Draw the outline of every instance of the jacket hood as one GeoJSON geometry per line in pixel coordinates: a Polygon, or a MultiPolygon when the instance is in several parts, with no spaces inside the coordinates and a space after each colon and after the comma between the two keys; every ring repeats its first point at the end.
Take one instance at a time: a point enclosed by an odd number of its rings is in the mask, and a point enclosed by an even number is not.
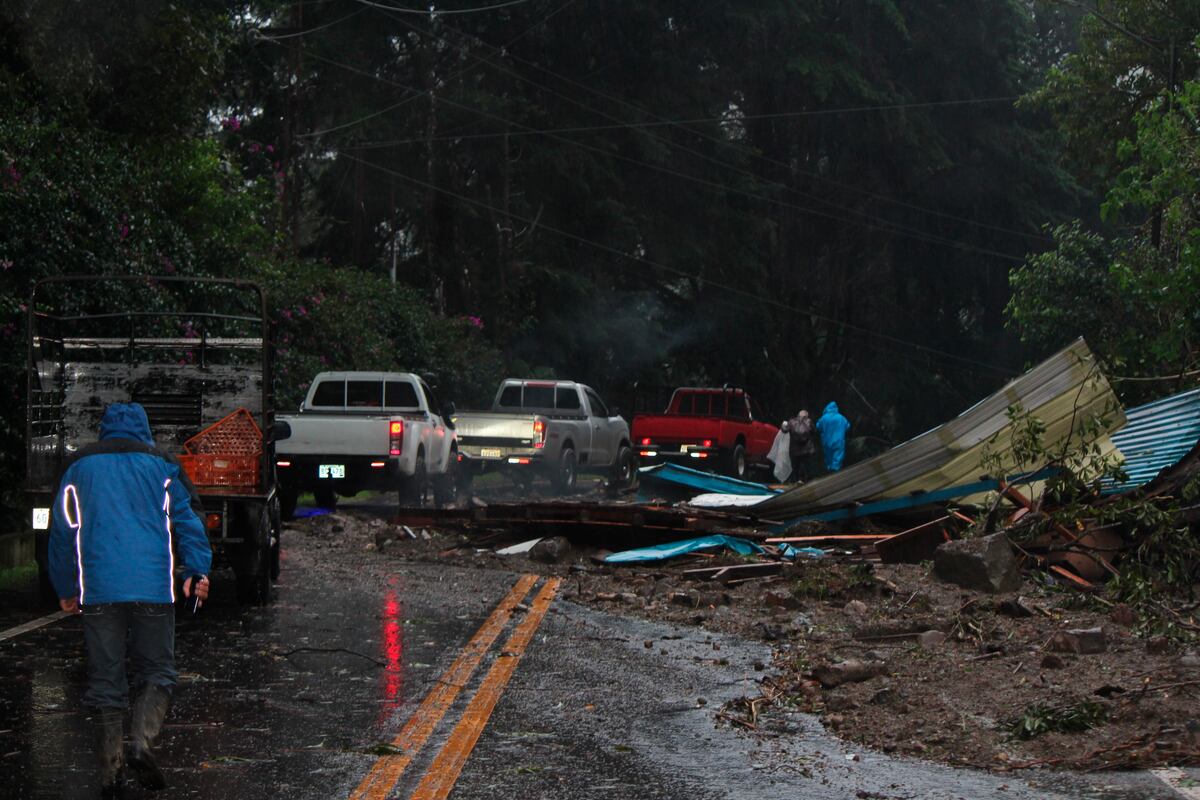
{"type": "Polygon", "coordinates": [[[839,413],[839,409],[836,402],[831,401],[827,405],[824,410],[824,414],[835,414],[839,413]]]}
{"type": "Polygon", "coordinates": [[[100,439],[120,438],[136,440],[153,447],[154,441],[145,410],[139,403],[115,403],[109,405],[106,409],[100,425],[100,439]]]}

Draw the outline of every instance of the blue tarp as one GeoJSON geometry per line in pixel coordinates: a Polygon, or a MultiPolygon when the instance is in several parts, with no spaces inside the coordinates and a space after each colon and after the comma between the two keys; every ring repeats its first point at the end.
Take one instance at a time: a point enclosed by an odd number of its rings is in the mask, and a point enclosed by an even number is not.
{"type": "Polygon", "coordinates": [[[294,512],[294,519],[302,519],[325,515],[331,512],[327,509],[317,508],[297,507],[294,512]]]}
{"type": "Polygon", "coordinates": [[[779,494],[780,490],[773,489],[761,483],[746,481],[667,463],[640,468],[640,481],[645,482],[661,481],[697,493],[714,493],[744,495],[760,495],[767,496],[779,494]]]}
{"type": "Polygon", "coordinates": [[[722,547],[730,549],[741,555],[749,555],[763,552],[763,548],[747,540],[720,534],[716,534],[703,537],[619,552],[608,555],[604,560],[609,563],[629,563],[666,560],[696,551],[722,547]]]}

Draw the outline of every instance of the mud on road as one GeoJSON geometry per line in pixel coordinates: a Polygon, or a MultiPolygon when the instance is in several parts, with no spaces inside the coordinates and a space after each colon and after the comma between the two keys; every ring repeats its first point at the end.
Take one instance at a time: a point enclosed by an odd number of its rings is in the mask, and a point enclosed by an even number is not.
{"type": "Polygon", "coordinates": [[[386,544],[389,557],[491,568],[535,568],[568,578],[562,596],[613,613],[716,631],[770,647],[759,692],[726,709],[725,721],[752,731],[759,727],[758,714],[770,715],[772,705],[813,711],[839,738],[881,751],[1001,772],[1032,768],[1099,770],[1200,764],[1200,648],[1139,629],[1130,609],[1030,575],[1013,594],[992,595],[969,591],[934,579],[930,565],[884,565],[833,559],[794,562],[783,574],[732,585],[684,579],[685,568],[741,563],[736,555],[682,559],[658,565],[618,566],[598,563],[595,548],[568,545],[559,557],[530,562],[528,555],[498,556],[489,549],[472,547],[473,537],[427,530],[415,541],[403,536],[386,544]],[[870,677],[855,681],[817,680],[824,668],[846,662],[865,664],[870,677]],[[1078,640],[1065,632],[1098,629],[1099,641],[1088,640],[1080,653],[1078,640]]]}

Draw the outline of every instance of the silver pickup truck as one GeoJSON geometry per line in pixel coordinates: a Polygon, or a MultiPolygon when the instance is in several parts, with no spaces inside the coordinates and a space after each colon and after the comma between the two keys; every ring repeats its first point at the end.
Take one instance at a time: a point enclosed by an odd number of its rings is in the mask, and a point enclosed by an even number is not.
{"type": "Polygon", "coordinates": [[[498,470],[509,471],[518,483],[527,484],[538,471],[547,476],[558,492],[574,491],[579,471],[609,474],[614,483],[623,487],[632,486],[637,476],[636,462],[626,421],[610,410],[592,388],[576,382],[508,379],[501,383],[490,412],[461,412],[454,416],[460,454],[459,479],[465,483],[477,474],[498,470]]]}
{"type": "Polygon", "coordinates": [[[314,379],[298,414],[277,416],[290,425],[291,437],[276,447],[276,463],[283,516],[291,517],[299,492],[312,491],[319,507],[334,508],[338,496],[350,497],[362,490],[397,490],[401,507],[423,506],[429,488],[437,505],[451,503],[456,485],[457,447],[454,426],[446,420],[454,410],[451,404],[442,409],[432,389],[417,374],[351,371],[319,373],[314,379]]]}

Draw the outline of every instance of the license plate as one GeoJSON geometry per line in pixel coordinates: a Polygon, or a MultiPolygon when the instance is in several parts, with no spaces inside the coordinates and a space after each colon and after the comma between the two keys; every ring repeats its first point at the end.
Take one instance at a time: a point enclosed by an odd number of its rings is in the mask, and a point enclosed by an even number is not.
{"type": "Polygon", "coordinates": [[[318,466],[318,479],[341,479],[345,478],[345,465],[339,464],[323,464],[318,466]]]}
{"type": "Polygon", "coordinates": [[[502,458],[502,450],[499,448],[481,448],[481,457],[486,458],[502,458]]]}

